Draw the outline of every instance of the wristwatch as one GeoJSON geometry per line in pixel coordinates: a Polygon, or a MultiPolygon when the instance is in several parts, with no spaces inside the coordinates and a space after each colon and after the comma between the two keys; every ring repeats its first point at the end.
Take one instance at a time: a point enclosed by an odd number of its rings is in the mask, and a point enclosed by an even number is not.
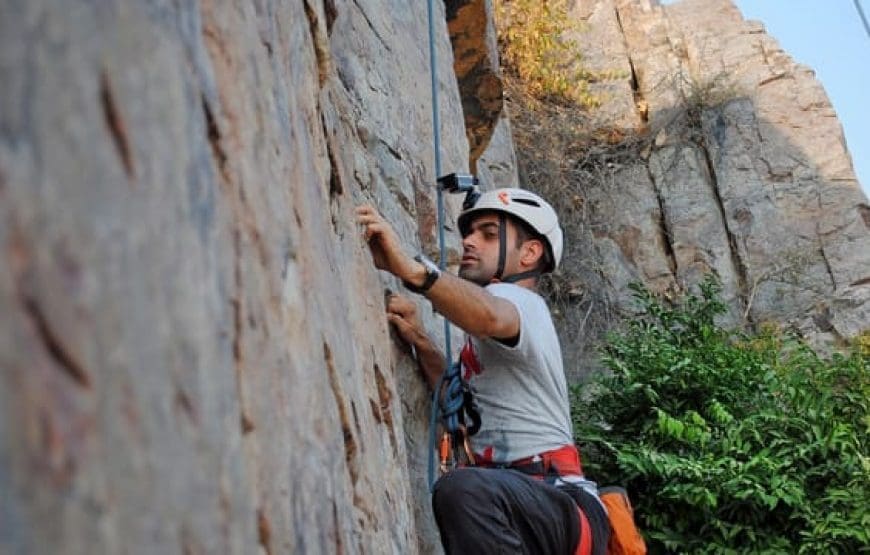
{"type": "Polygon", "coordinates": [[[415,260],[423,265],[426,271],[426,276],[424,281],[419,287],[414,285],[407,281],[402,280],[404,287],[413,293],[422,294],[429,290],[440,276],[441,272],[438,266],[432,261],[423,255],[419,254],[413,258],[415,260]]]}

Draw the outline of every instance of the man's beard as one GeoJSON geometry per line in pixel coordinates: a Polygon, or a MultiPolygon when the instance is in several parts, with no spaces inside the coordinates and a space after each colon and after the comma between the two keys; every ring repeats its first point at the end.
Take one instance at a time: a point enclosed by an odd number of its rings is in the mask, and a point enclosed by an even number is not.
{"type": "Polygon", "coordinates": [[[457,275],[461,278],[481,286],[487,286],[492,280],[493,275],[484,276],[482,271],[469,268],[463,268],[461,266],[457,275]]]}

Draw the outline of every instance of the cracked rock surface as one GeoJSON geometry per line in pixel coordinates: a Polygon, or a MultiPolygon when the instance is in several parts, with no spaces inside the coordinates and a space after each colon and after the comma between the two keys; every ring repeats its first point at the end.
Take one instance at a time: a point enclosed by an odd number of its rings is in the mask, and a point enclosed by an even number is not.
{"type": "MultiPolygon", "coordinates": [[[[426,482],[429,399],[415,362],[388,328],[383,314],[385,290],[402,291],[398,281],[376,271],[351,215],[356,204],[371,202],[394,224],[411,251],[438,252],[426,4],[393,0],[202,0],[196,3],[122,0],[0,0],[0,450],[0,553],[438,553],[426,482]]],[[[841,342],[868,328],[870,300],[870,206],[858,187],[838,121],[812,71],[793,62],[757,22],[745,22],[728,0],[686,0],[663,8],[654,0],[578,0],[571,11],[589,24],[580,40],[591,68],[626,76],[593,85],[608,94],[599,114],[602,124],[646,132],[649,142],[636,158],[614,162],[602,187],[584,192],[584,249],[594,257],[598,305],[582,306],[582,325],[603,305],[614,318],[631,312],[627,283],[640,279],[659,292],[679,292],[710,270],[722,277],[732,322],[790,321],[820,344],[841,342]]],[[[435,1],[443,173],[463,172],[475,165],[485,187],[518,185],[517,162],[503,98],[488,0],[435,1]]],[[[591,342],[581,336],[562,342],[575,376],[591,367],[591,342]]],[[[455,221],[462,198],[447,197],[447,264],[459,261],[455,221]]],[[[442,324],[425,301],[418,302],[425,326],[441,342],[442,324]]]]}
{"type": "MultiPolygon", "coordinates": [[[[625,288],[630,281],[642,281],[655,290],[670,294],[695,284],[704,273],[713,272],[723,281],[723,297],[729,304],[728,323],[753,326],[768,321],[795,324],[813,343],[832,338],[831,326],[844,332],[832,337],[841,342],[869,328],[863,291],[870,286],[870,208],[854,174],[840,124],[823,89],[811,69],[794,62],[757,21],[745,21],[730,0],[684,0],[665,6],[654,0],[576,0],[570,12],[588,26],[575,37],[583,48],[584,63],[593,70],[629,73],[629,79],[604,80],[590,89],[604,101],[595,116],[595,125],[635,131],[649,139],[637,160],[612,167],[609,180],[582,190],[590,211],[587,223],[601,277],[590,299],[609,299],[623,315],[633,310],[625,288]],[[830,312],[830,318],[809,317],[820,310],[830,312]],[[819,327],[812,322],[838,322],[819,327]]],[[[563,338],[572,365],[582,374],[592,366],[583,343],[592,338],[563,338]]]]}
{"type": "MultiPolygon", "coordinates": [[[[0,13],[0,291],[0,550],[4,553],[426,553],[438,551],[426,482],[428,394],[413,360],[390,335],[383,313],[385,289],[400,290],[400,284],[375,270],[352,216],[357,203],[373,202],[401,233],[410,249],[437,253],[427,6],[397,0],[174,2],[54,0],[2,0],[0,13]]],[[[467,171],[470,155],[444,5],[436,1],[436,36],[444,171],[467,171]]],[[[513,150],[502,137],[500,151],[484,150],[490,131],[482,124],[475,127],[476,151],[510,179],[513,150]]],[[[421,301],[422,318],[438,338],[441,324],[421,301]]],[[[450,198],[447,225],[452,225],[461,199],[450,198]]],[[[488,126],[494,129],[500,109],[490,102],[488,126]]],[[[458,260],[456,238],[447,246],[450,260],[458,260]]]]}

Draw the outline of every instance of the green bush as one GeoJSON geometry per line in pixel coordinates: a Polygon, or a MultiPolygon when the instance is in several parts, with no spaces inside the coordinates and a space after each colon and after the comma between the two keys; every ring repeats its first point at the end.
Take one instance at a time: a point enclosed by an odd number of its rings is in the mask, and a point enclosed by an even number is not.
{"type": "Polygon", "coordinates": [[[606,345],[604,360],[611,373],[573,391],[573,419],[587,474],[601,483],[626,485],[634,505],[637,520],[652,553],[865,553],[870,545],[870,459],[868,455],[870,384],[867,353],[857,348],[824,361],[798,339],[768,328],[753,336],[719,328],[713,319],[724,311],[716,282],[707,279],[700,287],[700,294],[687,296],[676,307],[666,307],[641,287],[633,289],[645,312],[606,345]]]}

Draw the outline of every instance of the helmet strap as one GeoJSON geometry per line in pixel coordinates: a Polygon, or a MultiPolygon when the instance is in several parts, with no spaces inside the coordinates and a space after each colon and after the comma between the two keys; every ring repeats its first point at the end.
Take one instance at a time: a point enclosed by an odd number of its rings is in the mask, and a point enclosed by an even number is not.
{"type": "Polygon", "coordinates": [[[502,281],[502,276],[504,272],[506,260],[506,245],[507,241],[506,232],[506,217],[503,212],[499,212],[499,257],[497,270],[492,279],[502,281]]]}
{"type": "Polygon", "coordinates": [[[532,277],[539,277],[542,273],[540,270],[536,269],[523,272],[504,277],[501,280],[501,282],[506,283],[514,283],[520,280],[532,277]]]}
{"type": "Polygon", "coordinates": [[[506,229],[507,220],[504,213],[499,213],[499,255],[498,268],[491,281],[499,281],[505,283],[514,283],[523,279],[534,277],[539,277],[543,272],[539,267],[535,269],[507,276],[503,276],[506,263],[507,239],[506,229]]]}

